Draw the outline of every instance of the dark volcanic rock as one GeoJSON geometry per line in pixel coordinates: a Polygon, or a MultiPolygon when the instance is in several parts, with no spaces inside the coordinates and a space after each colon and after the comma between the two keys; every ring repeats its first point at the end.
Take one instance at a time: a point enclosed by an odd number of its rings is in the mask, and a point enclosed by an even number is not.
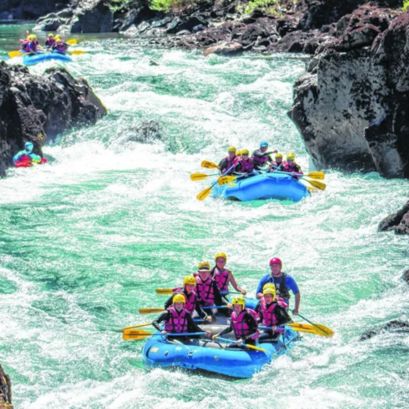
{"type": "Polygon", "coordinates": [[[60,10],[63,8],[68,6],[71,0],[38,0],[34,1],[30,0],[0,0],[0,12],[1,18],[23,19],[30,20],[37,18],[47,13],[60,10]]]}
{"type": "Polygon", "coordinates": [[[402,278],[405,282],[409,284],[409,269],[408,269],[406,270],[405,270],[402,276],[402,278]]]}
{"type": "Polygon", "coordinates": [[[409,234],[409,200],[399,211],[394,214],[390,215],[383,220],[381,222],[378,227],[378,231],[388,231],[392,230],[398,234],[409,234]]]}
{"type": "Polygon", "coordinates": [[[12,394],[10,378],[5,373],[0,364],[0,409],[13,409],[13,406],[11,405],[12,401],[12,394]]]}
{"type": "Polygon", "coordinates": [[[367,331],[362,334],[359,341],[363,341],[371,338],[381,333],[392,331],[401,332],[405,332],[405,333],[409,332],[409,323],[404,321],[396,320],[392,320],[378,329],[370,330],[367,331]]]}
{"type": "Polygon", "coordinates": [[[344,36],[339,42],[332,43],[318,54],[309,68],[309,72],[296,83],[294,104],[290,116],[298,127],[305,141],[306,146],[317,167],[335,167],[347,170],[377,171],[385,177],[409,177],[409,13],[404,13],[393,19],[388,28],[373,40],[375,34],[387,25],[393,14],[388,11],[367,9],[361,13],[367,20],[363,22],[364,31],[357,35],[352,34],[359,26],[352,16],[345,25],[344,36]],[[352,27],[351,32],[346,29],[352,27]]]}
{"type": "Polygon", "coordinates": [[[22,149],[25,141],[30,140],[34,142],[36,152],[41,154],[41,146],[48,140],[52,139],[59,133],[74,126],[80,125],[93,124],[106,113],[106,110],[84,79],[75,80],[64,68],[53,68],[48,70],[41,76],[35,76],[30,74],[27,68],[19,66],[9,66],[0,61],[0,170],[3,175],[5,168],[11,165],[11,158],[18,151],[22,149]]]}

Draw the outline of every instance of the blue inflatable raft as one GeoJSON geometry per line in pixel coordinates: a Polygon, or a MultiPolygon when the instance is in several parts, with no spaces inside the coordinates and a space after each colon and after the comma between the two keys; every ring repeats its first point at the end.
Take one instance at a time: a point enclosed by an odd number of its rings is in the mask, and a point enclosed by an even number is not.
{"type": "Polygon", "coordinates": [[[283,174],[265,173],[239,180],[233,185],[216,185],[213,189],[213,196],[228,199],[243,201],[261,200],[270,199],[290,200],[296,202],[301,200],[310,194],[307,187],[300,182],[289,175],[283,174]]]}
{"type": "Polygon", "coordinates": [[[265,366],[281,355],[286,354],[293,342],[299,338],[298,334],[289,327],[285,327],[285,331],[275,343],[263,343],[259,345],[265,352],[251,350],[231,349],[227,349],[211,341],[202,345],[185,344],[175,341],[168,341],[162,334],[156,334],[148,339],[143,350],[143,355],[145,363],[151,367],[158,367],[167,368],[174,367],[192,370],[199,370],[222,375],[234,378],[249,378],[258,372],[265,366]]]}
{"type": "Polygon", "coordinates": [[[66,62],[71,62],[72,60],[70,56],[64,54],[56,53],[38,53],[40,54],[28,55],[23,56],[23,64],[28,66],[37,64],[45,61],[52,60],[66,62]]]}

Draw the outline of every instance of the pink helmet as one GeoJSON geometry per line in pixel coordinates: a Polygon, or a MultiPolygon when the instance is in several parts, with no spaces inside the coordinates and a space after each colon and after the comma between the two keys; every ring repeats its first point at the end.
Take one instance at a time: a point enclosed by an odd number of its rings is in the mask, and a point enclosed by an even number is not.
{"type": "Polygon", "coordinates": [[[280,258],[276,257],[275,257],[271,259],[270,260],[269,265],[271,266],[275,264],[280,264],[278,265],[282,266],[282,262],[280,258]]]}

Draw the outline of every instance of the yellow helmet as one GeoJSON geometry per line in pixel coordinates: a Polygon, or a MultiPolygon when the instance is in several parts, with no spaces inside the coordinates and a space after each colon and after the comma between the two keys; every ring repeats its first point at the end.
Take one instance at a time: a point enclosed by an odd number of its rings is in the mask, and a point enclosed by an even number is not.
{"type": "Polygon", "coordinates": [[[276,295],[276,289],[274,285],[268,287],[264,286],[263,289],[263,295],[269,294],[273,296],[274,298],[276,295]]]}
{"type": "Polygon", "coordinates": [[[177,294],[173,296],[172,302],[175,303],[186,303],[186,300],[184,295],[182,294],[177,294]]]}
{"type": "Polygon", "coordinates": [[[210,265],[208,261],[203,261],[198,264],[198,269],[199,271],[204,270],[210,270],[210,265]]]}
{"type": "Polygon", "coordinates": [[[54,37],[56,41],[61,41],[62,40],[61,36],[57,34],[55,37],[54,37]]]}
{"type": "Polygon", "coordinates": [[[232,300],[232,305],[239,304],[243,306],[244,308],[245,304],[245,300],[244,297],[240,296],[236,297],[235,296],[232,300]]]}
{"type": "Polygon", "coordinates": [[[266,283],[263,287],[263,294],[264,292],[264,291],[270,288],[273,288],[275,291],[275,285],[272,283],[266,283]]]}
{"type": "Polygon", "coordinates": [[[275,158],[277,159],[278,158],[283,158],[283,154],[278,152],[278,153],[275,154],[275,158]]]}
{"type": "Polygon", "coordinates": [[[241,155],[249,155],[249,150],[247,149],[242,149],[241,151],[241,155]]]}
{"type": "Polygon", "coordinates": [[[54,36],[54,34],[52,33],[48,33],[48,35],[46,36],[53,38],[54,36]]]}
{"type": "Polygon", "coordinates": [[[229,146],[227,150],[228,153],[236,153],[236,148],[233,146],[229,146]]]}
{"type": "Polygon", "coordinates": [[[241,156],[242,154],[242,150],[237,150],[236,153],[237,156],[241,156]]]}
{"type": "Polygon", "coordinates": [[[227,260],[227,256],[226,253],[222,252],[218,252],[217,254],[216,252],[214,259],[217,260],[219,258],[225,258],[223,259],[227,260]]]}
{"type": "Polygon", "coordinates": [[[196,285],[196,280],[194,276],[190,275],[186,276],[185,276],[183,280],[183,284],[186,285],[196,285]]]}
{"type": "Polygon", "coordinates": [[[294,160],[296,156],[294,152],[289,152],[287,155],[287,160],[294,160]]]}
{"type": "Polygon", "coordinates": [[[35,34],[32,34],[28,35],[27,39],[30,41],[33,41],[37,39],[37,36],[35,34]]]}

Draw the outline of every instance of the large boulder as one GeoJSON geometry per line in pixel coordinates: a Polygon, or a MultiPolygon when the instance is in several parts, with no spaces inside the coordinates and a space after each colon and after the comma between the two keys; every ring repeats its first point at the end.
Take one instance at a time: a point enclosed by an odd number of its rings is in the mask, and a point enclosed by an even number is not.
{"type": "Polygon", "coordinates": [[[84,79],[75,80],[64,68],[52,68],[48,70],[41,76],[31,75],[27,68],[19,66],[8,66],[5,62],[0,62],[0,172],[3,176],[5,169],[10,166],[12,157],[17,151],[22,149],[25,141],[30,140],[34,142],[36,152],[41,154],[41,147],[46,141],[54,138],[58,133],[75,126],[93,124],[106,113],[106,109],[84,79]]]}
{"type": "Polygon", "coordinates": [[[340,41],[333,42],[322,49],[309,65],[308,72],[295,85],[293,106],[290,115],[303,136],[306,147],[317,167],[334,167],[346,170],[378,171],[384,177],[409,177],[409,64],[409,13],[403,13],[393,19],[394,14],[388,10],[372,10],[363,12],[360,21],[349,18],[340,41]],[[353,31],[361,31],[359,35],[353,31]]]}
{"type": "Polygon", "coordinates": [[[23,19],[30,20],[35,19],[43,15],[51,12],[60,10],[63,8],[68,6],[71,0],[38,0],[34,1],[30,0],[0,0],[0,12],[1,18],[23,19]]]}
{"type": "Polygon", "coordinates": [[[12,395],[10,378],[5,373],[0,364],[0,409],[13,409],[13,406],[11,405],[12,401],[12,395]]]}
{"type": "Polygon", "coordinates": [[[378,231],[388,231],[392,230],[397,234],[409,234],[409,200],[400,210],[393,214],[388,216],[382,220],[378,227],[378,231]]]}

